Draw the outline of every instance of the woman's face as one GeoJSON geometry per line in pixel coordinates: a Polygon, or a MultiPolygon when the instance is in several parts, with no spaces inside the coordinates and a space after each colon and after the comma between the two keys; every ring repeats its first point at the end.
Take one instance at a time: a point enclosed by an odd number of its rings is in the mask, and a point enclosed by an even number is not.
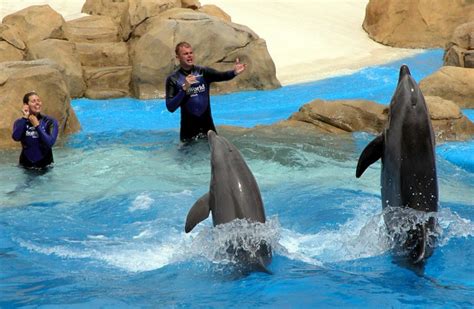
{"type": "Polygon", "coordinates": [[[29,97],[28,104],[30,111],[30,113],[34,115],[38,115],[40,113],[42,105],[42,102],[38,95],[32,95],[29,97]]]}

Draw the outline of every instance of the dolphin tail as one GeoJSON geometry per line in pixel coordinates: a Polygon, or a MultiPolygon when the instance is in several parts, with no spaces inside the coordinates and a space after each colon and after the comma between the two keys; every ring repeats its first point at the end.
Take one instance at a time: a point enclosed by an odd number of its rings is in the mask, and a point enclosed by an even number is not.
{"type": "Polygon", "coordinates": [[[208,217],[210,212],[209,199],[209,192],[204,194],[201,198],[197,200],[188,213],[186,220],[185,227],[185,232],[187,233],[191,231],[197,224],[204,220],[208,217]]]}
{"type": "Polygon", "coordinates": [[[384,145],[384,138],[383,134],[380,134],[365,147],[359,158],[357,167],[356,172],[356,177],[359,178],[369,166],[375,162],[382,157],[383,153],[384,145]]]}
{"type": "Polygon", "coordinates": [[[427,256],[427,252],[426,248],[428,240],[427,237],[427,232],[425,224],[417,226],[416,235],[417,241],[416,245],[412,252],[411,257],[413,261],[414,264],[417,264],[423,262],[427,256]]]}

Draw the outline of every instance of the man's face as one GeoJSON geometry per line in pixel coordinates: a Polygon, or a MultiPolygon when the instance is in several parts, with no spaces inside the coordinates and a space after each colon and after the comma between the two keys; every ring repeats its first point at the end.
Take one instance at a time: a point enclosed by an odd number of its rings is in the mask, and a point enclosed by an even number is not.
{"type": "Polygon", "coordinates": [[[192,47],[185,47],[183,46],[179,48],[178,53],[176,56],[179,62],[181,67],[184,69],[191,69],[194,63],[194,57],[192,47]]]}

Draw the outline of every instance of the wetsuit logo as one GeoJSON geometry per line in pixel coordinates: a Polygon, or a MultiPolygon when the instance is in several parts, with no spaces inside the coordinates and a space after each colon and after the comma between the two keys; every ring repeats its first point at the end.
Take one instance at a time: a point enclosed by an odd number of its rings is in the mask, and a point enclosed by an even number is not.
{"type": "Polygon", "coordinates": [[[206,91],[206,87],[205,84],[200,84],[199,86],[193,87],[192,86],[187,90],[187,94],[191,96],[191,97],[196,96],[200,93],[202,93],[206,91]]]}
{"type": "Polygon", "coordinates": [[[26,136],[29,137],[33,138],[37,138],[39,137],[38,133],[35,128],[35,127],[28,125],[27,124],[27,129],[25,133],[26,136]]]}

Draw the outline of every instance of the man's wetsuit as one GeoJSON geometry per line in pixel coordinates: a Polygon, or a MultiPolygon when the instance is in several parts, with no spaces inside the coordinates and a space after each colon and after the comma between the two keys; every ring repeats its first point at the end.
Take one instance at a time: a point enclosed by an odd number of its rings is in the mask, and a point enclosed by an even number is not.
{"type": "Polygon", "coordinates": [[[166,84],[166,104],[167,108],[170,112],[174,112],[178,107],[181,107],[181,122],[180,137],[181,141],[188,141],[200,135],[207,136],[207,131],[210,130],[216,131],[212,117],[210,103],[210,84],[214,82],[231,80],[237,75],[233,71],[220,72],[207,67],[194,66],[190,71],[186,71],[180,68],[167,77],[166,84]],[[187,91],[184,91],[183,86],[185,82],[185,77],[192,73],[196,78],[198,82],[191,85],[187,91]]]}
{"type": "Polygon", "coordinates": [[[28,119],[22,118],[15,121],[13,129],[12,138],[16,141],[20,141],[22,145],[22,150],[19,161],[20,165],[27,168],[43,168],[53,163],[53,157],[52,148],[58,136],[58,123],[54,118],[44,115],[39,115],[38,118],[40,125],[35,128],[28,119]]]}

